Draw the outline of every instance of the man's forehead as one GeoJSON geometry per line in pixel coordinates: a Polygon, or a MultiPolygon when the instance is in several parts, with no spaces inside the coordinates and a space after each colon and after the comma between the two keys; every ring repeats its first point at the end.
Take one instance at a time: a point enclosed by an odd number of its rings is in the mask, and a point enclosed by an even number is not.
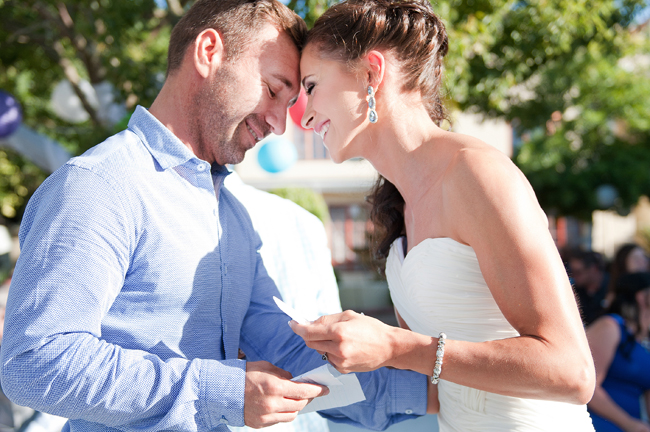
{"type": "Polygon", "coordinates": [[[300,55],[298,49],[291,38],[284,31],[280,31],[271,26],[268,26],[273,30],[264,32],[254,43],[255,47],[251,47],[260,58],[260,61],[265,63],[266,66],[272,68],[271,73],[283,81],[287,81],[293,85],[292,78],[298,80],[299,72],[299,63],[300,55]]]}

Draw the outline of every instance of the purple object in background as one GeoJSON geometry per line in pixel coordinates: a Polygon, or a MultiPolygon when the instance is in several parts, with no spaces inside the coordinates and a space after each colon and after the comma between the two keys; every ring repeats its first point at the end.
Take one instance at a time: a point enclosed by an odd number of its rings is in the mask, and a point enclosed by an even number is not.
{"type": "Polygon", "coordinates": [[[22,120],[22,113],[20,105],[16,99],[10,94],[1,90],[0,91],[0,138],[4,138],[12,134],[19,126],[22,120]]]}

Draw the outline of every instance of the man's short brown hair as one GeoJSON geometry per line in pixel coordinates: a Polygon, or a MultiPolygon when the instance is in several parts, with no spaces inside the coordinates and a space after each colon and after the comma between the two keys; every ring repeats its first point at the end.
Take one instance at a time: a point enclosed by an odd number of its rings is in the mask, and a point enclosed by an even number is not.
{"type": "Polygon", "coordinates": [[[223,39],[228,60],[236,59],[241,52],[255,39],[255,35],[267,24],[274,25],[278,30],[285,31],[292,39],[300,51],[305,41],[307,31],[306,24],[297,14],[283,4],[276,0],[197,0],[189,10],[179,21],[172,30],[169,44],[167,74],[169,76],[180,67],[188,47],[192,45],[199,34],[206,29],[211,28],[217,30],[223,39]]]}

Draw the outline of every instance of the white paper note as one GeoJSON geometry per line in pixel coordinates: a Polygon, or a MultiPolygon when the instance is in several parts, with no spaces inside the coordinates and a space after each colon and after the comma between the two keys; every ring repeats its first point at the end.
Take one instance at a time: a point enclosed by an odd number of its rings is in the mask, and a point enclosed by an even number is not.
{"type": "Polygon", "coordinates": [[[274,296],[273,298],[279,308],[286,314],[292,318],[292,319],[300,324],[309,324],[311,321],[306,318],[292,307],[284,302],[280,299],[274,296]]]}
{"type": "Polygon", "coordinates": [[[345,406],[362,401],[366,399],[358,379],[355,374],[340,374],[335,368],[328,364],[322,366],[292,379],[292,381],[314,383],[328,386],[330,393],[327,395],[315,398],[302,410],[298,413],[301,414],[345,406]]]}

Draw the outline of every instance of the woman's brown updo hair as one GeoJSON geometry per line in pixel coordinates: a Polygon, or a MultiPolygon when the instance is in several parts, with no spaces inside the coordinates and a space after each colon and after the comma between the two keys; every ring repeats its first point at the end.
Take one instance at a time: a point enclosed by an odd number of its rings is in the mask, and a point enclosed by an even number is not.
{"type": "MultiPolygon", "coordinates": [[[[399,63],[403,77],[403,91],[408,92],[418,91],[432,120],[439,126],[447,118],[440,96],[443,57],[448,53],[448,38],[444,24],[434,12],[428,0],[393,1],[385,0],[347,0],[330,7],[317,21],[308,35],[306,45],[315,45],[321,57],[331,58],[346,63],[353,71],[356,62],[372,49],[389,51],[399,63]]],[[[373,205],[370,217],[375,226],[376,242],[374,253],[377,258],[385,258],[393,241],[404,233],[403,198],[395,186],[381,175],[367,200],[373,205]]]]}

